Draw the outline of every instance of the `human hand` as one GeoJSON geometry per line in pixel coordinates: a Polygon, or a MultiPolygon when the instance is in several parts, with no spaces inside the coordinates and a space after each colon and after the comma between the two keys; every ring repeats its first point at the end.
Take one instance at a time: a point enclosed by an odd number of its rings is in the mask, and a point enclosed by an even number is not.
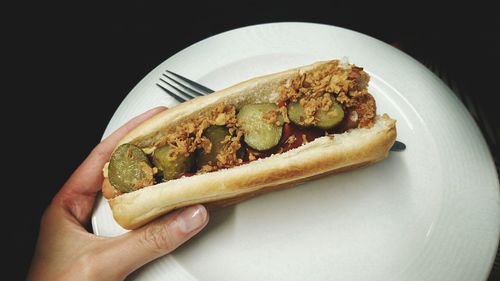
{"type": "Polygon", "coordinates": [[[84,226],[89,220],[95,201],[103,180],[102,173],[102,167],[108,160],[115,146],[122,137],[142,122],[165,109],[161,107],[151,110],[131,120],[97,145],[86,159],[75,171],[54,198],[42,217],[40,231],[35,252],[27,280],[122,280],[132,272],[152,260],[169,253],[200,231],[208,223],[208,213],[202,205],[193,206],[174,212],[156,220],[140,228],[117,237],[103,237],[87,232],[84,226]]]}

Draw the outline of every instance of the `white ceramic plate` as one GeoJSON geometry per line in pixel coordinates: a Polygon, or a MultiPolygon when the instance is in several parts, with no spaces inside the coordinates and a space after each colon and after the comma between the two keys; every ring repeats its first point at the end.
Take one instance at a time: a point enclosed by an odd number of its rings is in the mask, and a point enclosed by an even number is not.
{"type": "MultiPolygon", "coordinates": [[[[164,70],[168,69],[191,78],[213,89],[220,89],[249,78],[323,60],[346,57],[353,63],[363,67],[371,75],[370,92],[376,97],[379,113],[387,112],[397,120],[398,139],[407,144],[407,151],[392,154],[384,161],[366,168],[310,182],[292,189],[264,195],[241,204],[212,213],[208,228],[172,254],[148,265],[131,276],[131,280],[407,280],[486,280],[498,243],[500,223],[498,178],[490,154],[477,126],[465,108],[445,84],[419,63],[399,50],[366,35],[332,26],[304,23],[276,23],[246,27],[219,34],[188,47],[165,61],[147,75],[129,94],[116,111],[105,132],[105,137],[132,117],[158,105],[174,106],[176,102],[155,85],[164,70]]],[[[95,234],[113,237],[125,231],[114,222],[107,201],[100,199],[92,218],[95,234]]]]}

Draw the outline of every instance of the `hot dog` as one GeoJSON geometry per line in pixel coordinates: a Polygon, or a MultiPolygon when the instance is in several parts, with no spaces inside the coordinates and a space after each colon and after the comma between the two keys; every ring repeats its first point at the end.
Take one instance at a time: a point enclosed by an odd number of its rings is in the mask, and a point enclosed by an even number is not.
{"type": "Polygon", "coordinates": [[[141,125],[122,139],[104,168],[103,195],[107,198],[116,221],[124,228],[134,229],[169,211],[196,203],[203,203],[212,206],[226,206],[274,190],[285,188],[313,178],[350,170],[385,159],[396,138],[396,122],[386,114],[377,115],[375,98],[368,92],[369,75],[360,67],[337,60],[330,60],[252,79],[203,97],[194,99],[167,110],[141,125]]]}

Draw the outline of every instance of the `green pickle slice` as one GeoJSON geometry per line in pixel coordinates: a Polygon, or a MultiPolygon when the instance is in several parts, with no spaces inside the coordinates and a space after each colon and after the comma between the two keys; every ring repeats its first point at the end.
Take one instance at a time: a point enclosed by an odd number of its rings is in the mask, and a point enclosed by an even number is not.
{"type": "Polygon", "coordinates": [[[334,101],[332,105],[328,111],[319,110],[316,114],[317,119],[318,117],[318,122],[316,126],[322,129],[329,129],[334,127],[339,124],[340,124],[344,117],[344,111],[341,105],[334,101]]]}
{"type": "Polygon", "coordinates": [[[299,126],[306,127],[308,126],[303,123],[303,119],[304,121],[306,117],[306,114],[303,107],[302,107],[298,101],[296,102],[290,102],[287,106],[287,111],[290,121],[299,126]]]}
{"type": "MultiPolygon", "coordinates": [[[[337,125],[343,120],[344,116],[344,111],[341,105],[334,100],[332,100],[332,105],[328,111],[319,110],[315,116],[318,120],[315,126],[324,129],[331,129],[337,125]]],[[[289,120],[298,126],[307,127],[302,120],[305,120],[306,116],[304,109],[299,102],[290,102],[287,107],[289,120]]]]}
{"type": "Polygon", "coordinates": [[[146,154],[138,147],[132,144],[121,144],[112,154],[108,168],[108,177],[111,185],[121,192],[129,192],[154,184],[153,169],[146,154]]]}
{"type": "Polygon", "coordinates": [[[261,151],[271,149],[279,143],[282,134],[283,124],[284,122],[282,117],[279,113],[278,118],[281,125],[271,124],[265,120],[264,115],[272,111],[276,111],[279,107],[273,103],[262,103],[260,104],[248,104],[242,107],[237,115],[238,122],[242,127],[245,132],[244,139],[245,143],[252,148],[261,151]]]}
{"type": "Polygon", "coordinates": [[[174,158],[169,157],[170,145],[165,145],[158,148],[154,151],[153,157],[153,161],[155,165],[162,174],[164,180],[171,180],[180,177],[182,174],[190,171],[194,163],[194,156],[191,154],[187,157],[183,155],[178,155],[174,158]]]}
{"type": "Polygon", "coordinates": [[[208,138],[211,142],[212,146],[210,153],[206,154],[202,149],[198,151],[197,159],[196,160],[196,164],[199,169],[210,162],[214,165],[217,161],[217,155],[224,150],[225,145],[221,143],[226,137],[226,136],[230,135],[228,128],[221,126],[211,126],[204,130],[204,136],[208,138]]]}

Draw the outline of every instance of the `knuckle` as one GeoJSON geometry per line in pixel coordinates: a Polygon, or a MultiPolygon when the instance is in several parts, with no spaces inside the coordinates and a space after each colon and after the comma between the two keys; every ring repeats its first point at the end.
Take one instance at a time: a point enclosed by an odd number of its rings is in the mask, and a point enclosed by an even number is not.
{"type": "Polygon", "coordinates": [[[167,225],[158,224],[154,224],[147,227],[143,233],[142,241],[153,251],[158,253],[162,253],[170,251],[174,249],[176,244],[176,240],[173,234],[167,225]]]}

